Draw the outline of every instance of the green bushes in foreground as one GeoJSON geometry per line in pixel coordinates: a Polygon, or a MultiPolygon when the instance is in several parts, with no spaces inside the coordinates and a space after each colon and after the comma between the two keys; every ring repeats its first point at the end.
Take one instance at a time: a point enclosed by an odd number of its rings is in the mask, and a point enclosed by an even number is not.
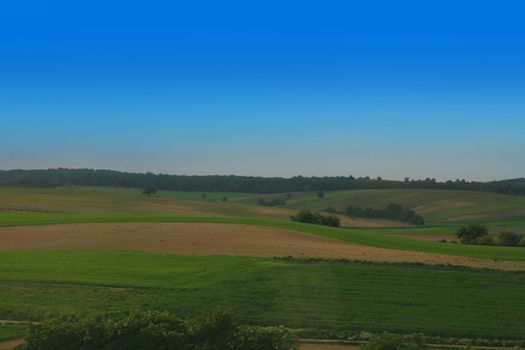
{"type": "Polygon", "coordinates": [[[131,314],[119,317],[113,317],[100,319],[92,318],[58,319],[47,321],[31,327],[26,343],[21,349],[32,350],[141,350],[262,350],[270,349],[277,350],[288,350],[297,349],[296,341],[292,332],[283,327],[268,327],[246,326],[239,325],[232,316],[221,311],[214,311],[206,316],[195,319],[185,319],[166,312],[144,312],[131,314]]]}
{"type": "Polygon", "coordinates": [[[305,223],[314,224],[327,226],[338,227],[340,226],[340,218],[334,215],[323,215],[319,213],[313,213],[308,210],[300,210],[296,215],[292,216],[290,220],[305,223]]]}
{"type": "Polygon", "coordinates": [[[412,336],[405,336],[386,333],[382,335],[374,338],[360,348],[363,350],[420,350],[425,348],[424,343],[422,337],[416,335],[412,336]]]}

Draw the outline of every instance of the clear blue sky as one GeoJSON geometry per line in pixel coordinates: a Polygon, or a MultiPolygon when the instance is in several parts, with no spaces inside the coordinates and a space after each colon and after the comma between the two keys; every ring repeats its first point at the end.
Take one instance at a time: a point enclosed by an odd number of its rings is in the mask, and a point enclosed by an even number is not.
{"type": "Polygon", "coordinates": [[[122,2],[100,1],[11,1],[0,4],[0,169],[22,168],[81,167],[187,174],[242,174],[272,176],[313,175],[340,175],[453,179],[460,178],[484,180],[525,176],[525,6],[522,1],[220,1],[122,2]]]}

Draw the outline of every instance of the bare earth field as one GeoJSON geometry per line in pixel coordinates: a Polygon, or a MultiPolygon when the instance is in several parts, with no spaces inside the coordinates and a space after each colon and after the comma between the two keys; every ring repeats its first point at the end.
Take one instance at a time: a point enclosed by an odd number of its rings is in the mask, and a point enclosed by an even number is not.
{"type": "Polygon", "coordinates": [[[141,251],[205,255],[230,255],[264,257],[281,256],[339,258],[384,262],[418,262],[430,264],[449,264],[461,266],[481,267],[505,270],[525,270],[525,263],[505,261],[496,261],[410,251],[396,250],[349,244],[336,240],[288,230],[248,225],[209,223],[103,223],[99,224],[71,224],[12,227],[0,228],[0,252],[42,250],[108,250],[141,251]]]}

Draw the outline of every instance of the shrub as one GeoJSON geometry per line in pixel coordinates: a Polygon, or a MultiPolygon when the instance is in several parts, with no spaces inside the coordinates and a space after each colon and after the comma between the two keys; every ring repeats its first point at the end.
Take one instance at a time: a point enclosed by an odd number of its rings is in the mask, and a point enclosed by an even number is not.
{"type": "Polygon", "coordinates": [[[243,327],[240,327],[236,335],[236,349],[265,350],[271,349],[274,350],[298,349],[294,334],[289,330],[283,327],[260,327],[247,326],[243,327]]]}
{"type": "Polygon", "coordinates": [[[379,337],[373,339],[361,347],[362,350],[419,350],[424,348],[424,346],[422,338],[417,336],[412,336],[404,337],[400,335],[389,334],[385,333],[379,337]]]}
{"type": "Polygon", "coordinates": [[[152,184],[146,184],[143,189],[142,192],[142,193],[147,195],[150,196],[153,194],[155,194],[157,191],[156,187],[152,184]]]}
{"type": "Polygon", "coordinates": [[[486,226],[474,224],[462,227],[456,232],[456,236],[460,239],[462,243],[466,243],[470,244],[475,243],[478,238],[483,236],[488,235],[488,230],[486,226]]]}
{"type": "Polygon", "coordinates": [[[477,237],[473,243],[480,245],[485,245],[489,246],[496,245],[496,242],[493,235],[484,235],[486,236],[477,237]]]}
{"type": "Polygon", "coordinates": [[[520,247],[525,247],[525,234],[518,243],[517,246],[520,247]]]}
{"type": "Polygon", "coordinates": [[[295,216],[291,216],[291,220],[294,221],[305,223],[315,224],[336,227],[340,227],[340,218],[332,214],[328,215],[323,215],[319,213],[313,213],[308,210],[300,210],[295,216]]]}
{"type": "Polygon", "coordinates": [[[524,235],[506,231],[502,231],[497,235],[497,239],[498,245],[509,246],[517,246],[519,242],[523,239],[524,235]]]}
{"type": "Polygon", "coordinates": [[[47,321],[31,327],[24,348],[28,350],[137,350],[147,350],[151,349],[162,350],[260,350],[264,349],[287,350],[297,349],[295,335],[290,331],[282,327],[270,327],[242,326],[238,324],[232,316],[221,311],[216,311],[201,318],[195,319],[184,319],[166,312],[145,312],[130,314],[124,316],[100,319],[85,318],[81,319],[63,319],[47,321]]]}

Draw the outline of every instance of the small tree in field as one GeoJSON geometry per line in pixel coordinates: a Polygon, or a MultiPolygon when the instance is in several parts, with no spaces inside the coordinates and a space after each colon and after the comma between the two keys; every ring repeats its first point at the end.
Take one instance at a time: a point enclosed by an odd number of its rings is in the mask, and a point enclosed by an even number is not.
{"type": "Polygon", "coordinates": [[[479,238],[483,236],[488,235],[488,230],[486,226],[475,224],[470,225],[461,227],[456,233],[456,236],[460,239],[462,243],[472,244],[479,238]]]}
{"type": "Polygon", "coordinates": [[[153,194],[155,194],[157,191],[156,187],[152,184],[147,184],[144,186],[144,190],[143,188],[142,193],[147,195],[150,196],[153,194]]]}
{"type": "Polygon", "coordinates": [[[318,191],[317,193],[317,197],[320,199],[324,198],[324,192],[322,191],[318,191]]]}

